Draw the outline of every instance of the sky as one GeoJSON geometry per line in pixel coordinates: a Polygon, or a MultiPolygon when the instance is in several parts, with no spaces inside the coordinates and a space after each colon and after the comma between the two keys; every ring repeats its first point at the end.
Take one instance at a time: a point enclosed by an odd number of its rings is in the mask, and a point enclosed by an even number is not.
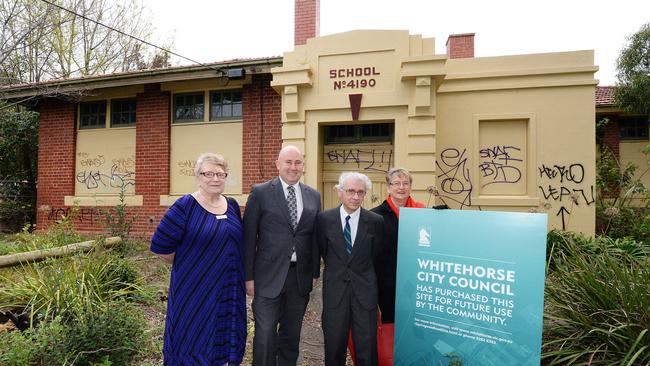
{"type": "MultiPolygon", "coordinates": [[[[585,50],[595,50],[595,64],[600,68],[595,77],[602,85],[614,85],[616,81],[615,62],[627,38],[640,29],[642,25],[650,21],[650,0],[534,0],[339,0],[320,0],[320,36],[360,29],[392,29],[409,30],[410,34],[419,34],[426,38],[435,38],[437,55],[446,53],[445,43],[449,34],[475,33],[475,57],[495,56],[585,50]]],[[[206,63],[233,59],[280,56],[285,52],[293,51],[294,0],[239,0],[235,1],[209,0],[143,0],[151,16],[155,34],[153,41],[157,44],[172,44],[173,51],[197,62],[206,63]]],[[[175,64],[186,65],[193,62],[179,59],[175,64]]]]}

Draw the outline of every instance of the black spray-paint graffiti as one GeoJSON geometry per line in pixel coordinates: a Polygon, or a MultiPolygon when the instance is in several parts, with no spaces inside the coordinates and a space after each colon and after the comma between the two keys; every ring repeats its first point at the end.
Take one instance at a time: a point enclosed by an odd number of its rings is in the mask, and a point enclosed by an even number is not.
{"type": "Polygon", "coordinates": [[[105,174],[99,170],[87,170],[81,171],[77,174],[76,178],[78,182],[84,184],[87,189],[96,189],[100,187],[121,188],[135,185],[135,172],[133,171],[119,172],[120,167],[114,163],[109,174],[105,174]]]}
{"type": "Polygon", "coordinates": [[[454,148],[448,148],[441,151],[439,158],[436,161],[437,170],[440,172],[437,176],[440,183],[440,188],[443,194],[439,196],[445,204],[445,199],[448,199],[459,204],[461,209],[467,206],[471,206],[471,202],[472,184],[470,176],[470,172],[467,163],[466,149],[461,150],[454,148]]]}
{"type": "Polygon", "coordinates": [[[523,159],[514,156],[522,150],[514,146],[499,145],[491,147],[483,148],[479,151],[480,162],[478,166],[483,178],[485,178],[489,181],[483,183],[482,188],[492,184],[507,183],[515,183],[519,182],[522,176],[521,170],[517,165],[523,163],[523,159]]]}
{"type": "Polygon", "coordinates": [[[538,186],[545,200],[549,200],[560,203],[560,207],[554,216],[560,216],[562,223],[562,229],[566,230],[567,220],[572,211],[565,207],[569,203],[578,207],[581,203],[589,206],[595,202],[594,186],[590,185],[589,189],[575,185],[582,183],[585,177],[585,173],[584,166],[580,162],[567,165],[548,165],[543,164],[538,168],[539,174],[541,179],[550,180],[550,183],[538,186]]]}
{"type": "MultiPolygon", "coordinates": [[[[96,209],[92,208],[78,208],[75,214],[75,218],[79,223],[88,222],[93,223],[102,217],[100,212],[96,209]]],[[[66,208],[51,208],[47,219],[51,222],[58,221],[69,215],[71,210],[74,208],[68,207],[66,208]]]]}
{"type": "Polygon", "coordinates": [[[333,163],[355,163],[358,169],[385,172],[389,171],[392,161],[392,150],[386,151],[365,150],[353,149],[345,149],[341,150],[330,150],[325,153],[329,161],[333,163]]]}

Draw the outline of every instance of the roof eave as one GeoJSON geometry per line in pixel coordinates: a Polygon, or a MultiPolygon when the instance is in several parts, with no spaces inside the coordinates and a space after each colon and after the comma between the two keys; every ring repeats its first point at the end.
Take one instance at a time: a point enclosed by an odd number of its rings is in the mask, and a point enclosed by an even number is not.
{"type": "Polygon", "coordinates": [[[55,80],[39,83],[26,84],[0,88],[0,99],[16,99],[32,97],[41,95],[45,96],[63,95],[83,90],[117,87],[194,79],[213,78],[219,76],[217,69],[244,68],[248,74],[270,74],[270,69],[282,65],[282,57],[275,57],[261,59],[224,62],[202,65],[195,65],[149,70],[144,70],[132,72],[62,80],[55,80]]]}

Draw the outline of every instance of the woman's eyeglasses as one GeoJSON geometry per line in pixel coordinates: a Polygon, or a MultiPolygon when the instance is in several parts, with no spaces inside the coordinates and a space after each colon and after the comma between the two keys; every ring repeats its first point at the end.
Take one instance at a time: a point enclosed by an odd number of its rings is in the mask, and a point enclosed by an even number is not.
{"type": "Polygon", "coordinates": [[[209,171],[205,172],[202,172],[198,174],[202,175],[207,178],[211,179],[215,177],[215,176],[220,179],[224,179],[227,178],[228,174],[229,173],[221,172],[216,172],[209,171]]]}

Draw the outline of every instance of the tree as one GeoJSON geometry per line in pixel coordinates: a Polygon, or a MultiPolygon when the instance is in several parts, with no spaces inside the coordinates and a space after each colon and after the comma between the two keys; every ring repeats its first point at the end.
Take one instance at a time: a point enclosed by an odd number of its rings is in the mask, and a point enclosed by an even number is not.
{"type": "Polygon", "coordinates": [[[0,31],[0,83],[37,82],[58,78],[93,75],[127,71],[151,67],[154,61],[159,62],[164,53],[150,51],[141,40],[148,41],[152,36],[152,27],[150,21],[142,14],[146,14],[142,0],[0,0],[0,23],[3,27],[0,31]]]}
{"type": "Polygon", "coordinates": [[[38,113],[29,111],[17,106],[8,108],[0,101],[0,227],[8,228],[13,230],[20,229],[25,222],[33,221],[34,209],[36,195],[37,147],[38,113]]]}
{"type": "Polygon", "coordinates": [[[629,42],[623,49],[617,61],[617,71],[618,85],[615,96],[618,104],[627,111],[635,113],[650,114],[650,23],[645,23],[640,30],[629,38],[629,42]]]}

